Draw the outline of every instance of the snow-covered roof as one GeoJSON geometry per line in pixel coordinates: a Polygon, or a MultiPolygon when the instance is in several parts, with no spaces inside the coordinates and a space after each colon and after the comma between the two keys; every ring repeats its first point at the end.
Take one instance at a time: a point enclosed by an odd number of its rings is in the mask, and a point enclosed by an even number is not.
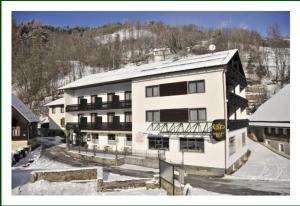
{"type": "Polygon", "coordinates": [[[34,115],[32,111],[29,109],[27,107],[18,97],[13,94],[12,95],[12,107],[14,107],[24,118],[30,122],[39,122],[39,119],[35,116],[37,115],[34,115]]]}
{"type": "Polygon", "coordinates": [[[91,85],[111,82],[125,80],[130,80],[135,78],[167,73],[188,70],[198,68],[203,68],[223,65],[227,64],[238,50],[234,49],[235,50],[230,50],[212,53],[201,55],[197,55],[176,60],[169,60],[137,66],[127,66],[121,69],[90,75],[77,80],[60,88],[61,89],[69,89],[73,88],[86,86],[91,85]]]}
{"type": "Polygon", "coordinates": [[[61,98],[57,99],[53,101],[46,104],[44,105],[47,106],[51,106],[60,105],[64,105],[64,98],[61,98]]]}
{"type": "Polygon", "coordinates": [[[255,126],[268,126],[289,127],[290,125],[290,85],[286,85],[285,87],[278,92],[272,97],[259,107],[255,113],[250,117],[250,125],[255,126]]]}

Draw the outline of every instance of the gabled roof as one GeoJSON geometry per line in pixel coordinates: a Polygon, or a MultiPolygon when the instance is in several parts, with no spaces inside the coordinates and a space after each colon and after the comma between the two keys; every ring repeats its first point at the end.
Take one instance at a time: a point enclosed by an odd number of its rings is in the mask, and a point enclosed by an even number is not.
{"type": "Polygon", "coordinates": [[[60,105],[64,105],[64,98],[61,98],[57,99],[44,105],[45,106],[51,106],[60,105]]]}
{"type": "Polygon", "coordinates": [[[259,107],[255,113],[251,115],[250,120],[250,125],[257,126],[268,126],[289,127],[290,125],[290,85],[286,85],[284,88],[279,91],[272,97],[259,107]]]}
{"type": "Polygon", "coordinates": [[[28,122],[39,122],[39,119],[35,116],[37,115],[34,115],[32,111],[29,109],[27,107],[18,97],[13,94],[12,95],[12,107],[16,109],[28,122]]]}
{"type": "Polygon", "coordinates": [[[77,80],[60,88],[61,89],[69,89],[91,85],[126,80],[130,80],[135,78],[167,73],[188,70],[198,68],[204,68],[223,65],[226,65],[231,59],[239,50],[235,49],[234,50],[230,50],[212,53],[201,55],[197,55],[176,60],[169,60],[137,66],[127,66],[121,69],[90,75],[77,80]]]}

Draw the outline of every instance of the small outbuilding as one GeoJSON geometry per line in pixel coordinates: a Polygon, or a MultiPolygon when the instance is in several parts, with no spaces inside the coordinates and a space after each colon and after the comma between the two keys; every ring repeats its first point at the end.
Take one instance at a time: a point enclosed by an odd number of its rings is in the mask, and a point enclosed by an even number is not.
{"type": "Polygon", "coordinates": [[[269,147],[277,152],[284,154],[288,156],[290,155],[290,85],[286,85],[286,86],[276,93],[273,97],[268,100],[258,108],[256,112],[251,116],[249,124],[250,126],[249,130],[254,133],[258,140],[265,143],[269,147]]]}

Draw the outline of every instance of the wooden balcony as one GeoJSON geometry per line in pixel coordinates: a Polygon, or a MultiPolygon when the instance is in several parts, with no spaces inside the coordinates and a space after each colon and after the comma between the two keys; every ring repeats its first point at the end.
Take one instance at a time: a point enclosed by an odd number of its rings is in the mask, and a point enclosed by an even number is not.
{"type": "Polygon", "coordinates": [[[87,111],[98,110],[117,109],[122,109],[131,108],[132,104],[131,105],[131,101],[126,101],[122,100],[124,101],[111,102],[93,103],[83,104],[79,104],[67,105],[66,108],[66,112],[87,111]]]}

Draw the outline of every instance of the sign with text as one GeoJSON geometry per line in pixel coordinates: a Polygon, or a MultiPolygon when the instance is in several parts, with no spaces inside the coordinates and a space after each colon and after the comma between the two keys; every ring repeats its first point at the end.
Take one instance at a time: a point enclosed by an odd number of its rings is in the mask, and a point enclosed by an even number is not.
{"type": "Polygon", "coordinates": [[[226,137],[226,129],[225,120],[223,119],[216,119],[218,120],[214,120],[212,124],[212,136],[216,141],[220,141],[225,139],[226,137]]]}

